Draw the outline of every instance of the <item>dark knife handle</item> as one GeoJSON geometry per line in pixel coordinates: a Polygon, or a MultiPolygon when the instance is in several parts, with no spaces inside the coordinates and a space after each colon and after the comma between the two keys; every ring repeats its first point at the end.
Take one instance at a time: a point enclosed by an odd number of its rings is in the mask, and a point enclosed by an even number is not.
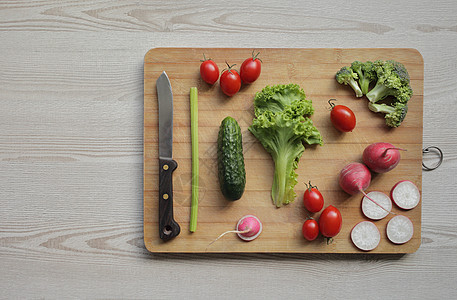
{"type": "Polygon", "coordinates": [[[177,162],[171,159],[159,159],[160,170],[159,173],[159,234],[161,239],[165,241],[169,240],[179,235],[180,231],[180,227],[178,223],[174,220],[173,215],[173,192],[172,175],[173,171],[177,168],[177,162]]]}

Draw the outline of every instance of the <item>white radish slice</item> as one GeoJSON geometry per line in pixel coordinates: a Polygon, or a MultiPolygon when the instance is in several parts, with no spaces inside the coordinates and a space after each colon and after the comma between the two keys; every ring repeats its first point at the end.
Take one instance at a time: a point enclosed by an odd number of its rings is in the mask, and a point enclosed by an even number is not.
{"type": "Polygon", "coordinates": [[[386,231],[388,239],[393,243],[398,244],[403,244],[407,242],[412,238],[414,230],[413,224],[409,218],[403,215],[397,215],[390,220],[387,225],[386,231]]]}
{"type": "Polygon", "coordinates": [[[380,233],[376,226],[373,222],[369,221],[362,221],[354,226],[351,232],[351,239],[355,246],[361,250],[366,251],[370,251],[374,249],[379,245],[381,238],[380,233]]]}
{"type": "Polygon", "coordinates": [[[392,209],[392,202],[390,198],[385,194],[381,192],[377,191],[372,191],[367,194],[368,198],[365,196],[362,201],[362,211],[365,216],[370,219],[374,220],[378,220],[382,219],[387,216],[392,209]],[[373,199],[376,203],[372,202],[373,199]],[[372,200],[368,199],[371,198],[372,200]]]}
{"type": "Polygon", "coordinates": [[[416,185],[412,182],[408,180],[404,180],[399,182],[392,188],[391,193],[392,200],[396,203],[397,206],[403,209],[407,210],[411,209],[415,207],[419,204],[421,196],[419,190],[416,185]]]}

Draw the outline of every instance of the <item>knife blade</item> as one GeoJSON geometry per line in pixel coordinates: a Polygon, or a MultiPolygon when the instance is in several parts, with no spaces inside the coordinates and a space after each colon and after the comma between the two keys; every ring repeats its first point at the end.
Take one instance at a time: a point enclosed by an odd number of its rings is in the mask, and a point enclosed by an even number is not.
{"type": "Polygon", "coordinates": [[[177,167],[177,163],[172,157],[173,129],[173,98],[171,86],[169,78],[164,70],[156,82],[158,100],[159,116],[159,235],[162,240],[167,241],[179,235],[180,231],[180,225],[174,220],[173,213],[173,193],[172,174],[177,167]]]}

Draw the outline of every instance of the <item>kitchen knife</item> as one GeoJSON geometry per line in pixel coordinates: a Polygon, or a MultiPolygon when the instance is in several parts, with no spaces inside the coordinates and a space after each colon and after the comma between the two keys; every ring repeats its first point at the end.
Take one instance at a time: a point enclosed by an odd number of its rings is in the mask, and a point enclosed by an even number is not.
{"type": "Polygon", "coordinates": [[[176,161],[172,159],[173,125],[173,97],[170,82],[167,75],[164,71],[159,77],[156,82],[158,99],[159,115],[159,235],[162,240],[167,241],[179,235],[180,231],[180,227],[173,217],[173,196],[172,173],[177,167],[176,161]]]}

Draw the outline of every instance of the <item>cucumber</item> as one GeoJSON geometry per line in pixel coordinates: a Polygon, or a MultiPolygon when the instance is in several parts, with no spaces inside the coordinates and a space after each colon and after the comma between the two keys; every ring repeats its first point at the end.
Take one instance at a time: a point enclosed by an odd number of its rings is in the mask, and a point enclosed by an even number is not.
{"type": "Polygon", "coordinates": [[[221,192],[229,200],[234,201],[240,199],[245,189],[246,177],[242,143],[242,136],[240,127],[235,119],[231,117],[226,117],[221,123],[219,130],[217,146],[218,174],[221,192]]]}

